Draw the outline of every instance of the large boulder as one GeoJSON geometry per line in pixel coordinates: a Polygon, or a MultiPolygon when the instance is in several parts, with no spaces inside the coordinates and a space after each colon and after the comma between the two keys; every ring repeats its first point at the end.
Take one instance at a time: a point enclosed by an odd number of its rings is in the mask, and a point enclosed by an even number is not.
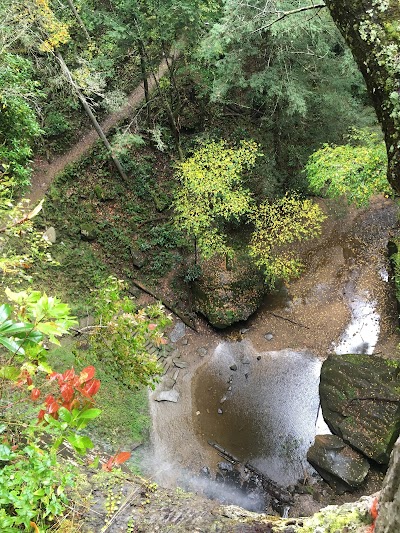
{"type": "Polygon", "coordinates": [[[368,457],[381,464],[387,464],[394,444],[400,432],[400,361],[383,359],[374,355],[360,354],[346,354],[344,355],[332,355],[323,363],[321,371],[320,393],[322,412],[325,420],[333,433],[340,436],[343,440],[368,457]]]}
{"type": "Polygon", "coordinates": [[[236,257],[230,264],[228,269],[224,258],[216,256],[202,264],[202,276],[194,282],[193,289],[196,310],[205,316],[212,325],[218,328],[224,328],[236,322],[248,319],[250,315],[257,310],[265,293],[265,287],[263,275],[252,263],[249,257],[245,256],[240,258],[236,257]]]}
{"type": "Polygon", "coordinates": [[[349,446],[338,436],[326,434],[328,435],[317,435],[313,444],[309,449],[307,453],[307,459],[310,463],[331,486],[339,493],[355,489],[363,483],[369,471],[369,462],[364,456],[354,450],[349,446]]]}

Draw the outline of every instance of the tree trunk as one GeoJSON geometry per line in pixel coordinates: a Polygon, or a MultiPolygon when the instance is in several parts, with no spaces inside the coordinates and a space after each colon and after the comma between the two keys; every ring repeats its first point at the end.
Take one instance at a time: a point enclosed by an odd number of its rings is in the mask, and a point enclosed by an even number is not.
{"type": "Polygon", "coordinates": [[[77,95],[82,105],[92,124],[106,148],[109,153],[112,160],[115,166],[123,180],[127,183],[129,182],[128,178],[124,171],[120,162],[114,154],[111,146],[109,142],[100,125],[94,115],[86,99],[77,86],[73,80],[72,76],[60,53],[56,51],[56,56],[61,66],[61,68],[66,78],[73,88],[77,95]]]}
{"type": "Polygon", "coordinates": [[[151,117],[150,98],[150,94],[148,80],[147,65],[144,42],[139,38],[137,41],[139,51],[141,71],[144,90],[145,99],[146,105],[146,109],[147,125],[150,130],[151,127],[151,117]]]}
{"type": "Polygon", "coordinates": [[[71,9],[77,21],[85,35],[86,39],[89,41],[91,40],[90,36],[87,30],[85,25],[82,20],[77,10],[74,5],[72,0],[67,0],[67,2],[71,9]]]}
{"type": "Polygon", "coordinates": [[[326,0],[326,4],[330,11],[333,19],[343,35],[354,56],[363,75],[380,123],[384,133],[388,156],[388,180],[397,193],[400,193],[400,31],[399,27],[400,13],[400,0],[326,0]]]}

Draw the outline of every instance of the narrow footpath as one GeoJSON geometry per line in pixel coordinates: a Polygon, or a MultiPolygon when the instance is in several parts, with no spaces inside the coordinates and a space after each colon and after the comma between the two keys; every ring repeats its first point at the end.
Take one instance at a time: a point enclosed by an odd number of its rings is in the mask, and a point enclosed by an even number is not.
{"type": "MultiPolygon", "coordinates": [[[[64,154],[56,158],[50,163],[42,159],[36,159],[31,182],[31,190],[26,196],[30,201],[31,205],[35,205],[43,198],[56,175],[63,171],[66,166],[77,161],[93,148],[94,145],[99,138],[97,133],[93,127],[83,135],[79,141],[64,154]]],[[[142,84],[139,84],[128,97],[126,105],[116,112],[109,115],[100,125],[106,135],[111,129],[124,120],[133,112],[144,99],[144,90],[142,84]]],[[[160,63],[158,71],[155,76],[158,81],[164,74],[168,67],[165,59],[160,63]]],[[[148,77],[149,90],[152,91],[157,83],[152,75],[148,77]]]]}

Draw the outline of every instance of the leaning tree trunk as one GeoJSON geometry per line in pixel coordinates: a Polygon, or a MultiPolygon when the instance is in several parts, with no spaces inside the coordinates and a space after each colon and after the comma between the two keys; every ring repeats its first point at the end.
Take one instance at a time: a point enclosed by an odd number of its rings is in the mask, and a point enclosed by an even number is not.
{"type": "Polygon", "coordinates": [[[115,154],[105,134],[93,113],[86,99],[75,83],[69,70],[60,52],[56,52],[56,56],[60,64],[63,73],[66,78],[74,90],[80,101],[89,119],[108,152],[118,172],[123,180],[127,183],[129,182],[128,178],[119,160],[115,154]]]}
{"type": "Polygon", "coordinates": [[[326,4],[336,24],[342,33],[354,56],[363,75],[384,133],[388,156],[388,179],[393,188],[400,194],[400,29],[399,25],[400,15],[400,0],[326,0],[326,4]]]}

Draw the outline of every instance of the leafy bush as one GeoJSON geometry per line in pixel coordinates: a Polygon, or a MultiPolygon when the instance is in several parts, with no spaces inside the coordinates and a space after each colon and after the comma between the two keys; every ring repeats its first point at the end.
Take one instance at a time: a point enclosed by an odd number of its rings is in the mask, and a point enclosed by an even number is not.
{"type": "Polygon", "coordinates": [[[341,146],[325,145],[311,155],[305,169],[311,191],[317,194],[322,194],[328,197],[346,196],[349,203],[353,203],[359,206],[366,205],[373,194],[389,192],[390,188],[386,177],[387,167],[387,156],[384,142],[375,134],[365,130],[353,131],[350,137],[350,143],[341,146]]]}

